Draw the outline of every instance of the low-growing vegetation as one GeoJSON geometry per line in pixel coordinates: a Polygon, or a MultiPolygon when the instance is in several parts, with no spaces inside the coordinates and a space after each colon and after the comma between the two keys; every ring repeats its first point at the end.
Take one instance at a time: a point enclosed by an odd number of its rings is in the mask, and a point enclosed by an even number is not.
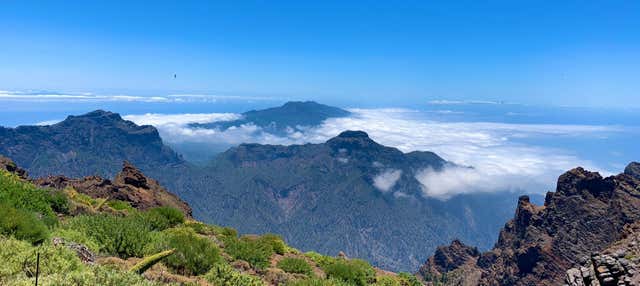
{"type": "Polygon", "coordinates": [[[138,215],[120,216],[105,214],[100,214],[96,215],[82,215],[72,218],[64,224],[64,228],[75,230],[81,233],[98,245],[100,253],[116,256],[121,258],[140,257],[144,255],[144,247],[150,242],[151,238],[150,234],[151,228],[142,216],[138,215]]]}
{"type": "Polygon", "coordinates": [[[286,272],[291,273],[310,275],[313,271],[312,267],[308,264],[306,260],[302,258],[286,257],[282,259],[277,263],[278,267],[286,272]]]}
{"type": "Polygon", "coordinates": [[[164,260],[164,264],[172,269],[177,273],[183,275],[197,275],[204,274],[210,270],[214,264],[221,262],[220,251],[217,245],[210,239],[197,235],[192,229],[182,227],[167,230],[155,236],[152,243],[149,248],[152,249],[151,253],[174,248],[175,252],[164,260]]]}
{"type": "Polygon", "coordinates": [[[341,280],[350,284],[359,286],[368,285],[375,282],[375,271],[371,265],[367,262],[359,259],[353,259],[349,260],[345,259],[337,259],[323,268],[328,278],[334,278],[338,280],[341,280]]]}
{"type": "Polygon", "coordinates": [[[263,269],[269,265],[269,259],[275,252],[272,241],[258,238],[259,237],[245,236],[238,239],[239,238],[230,237],[225,240],[225,251],[235,259],[243,260],[249,263],[253,267],[257,269],[263,269]]]}
{"type": "Polygon", "coordinates": [[[402,273],[396,276],[376,276],[373,267],[363,260],[332,257],[313,252],[302,254],[297,250],[288,246],[280,236],[274,234],[238,236],[236,229],[207,224],[189,219],[180,210],[169,207],[158,207],[142,211],[134,208],[128,202],[106,198],[94,198],[70,188],[61,191],[39,188],[13,174],[0,169],[0,262],[0,285],[33,285],[35,281],[36,257],[40,254],[39,285],[196,285],[241,286],[283,285],[296,286],[342,286],[385,285],[420,286],[415,276],[402,273]],[[90,258],[94,263],[84,263],[90,258]]]}

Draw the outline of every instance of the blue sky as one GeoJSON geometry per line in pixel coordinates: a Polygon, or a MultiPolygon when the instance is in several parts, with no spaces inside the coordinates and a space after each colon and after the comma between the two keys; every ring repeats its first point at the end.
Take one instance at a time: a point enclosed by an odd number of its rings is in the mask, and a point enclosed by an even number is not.
{"type": "Polygon", "coordinates": [[[640,65],[640,1],[409,1],[405,2],[317,1],[147,1],[3,1],[0,16],[0,90],[46,90],[151,95],[174,93],[208,93],[305,99],[344,105],[408,105],[440,99],[471,100],[499,100],[529,104],[625,107],[639,107],[640,65]]]}

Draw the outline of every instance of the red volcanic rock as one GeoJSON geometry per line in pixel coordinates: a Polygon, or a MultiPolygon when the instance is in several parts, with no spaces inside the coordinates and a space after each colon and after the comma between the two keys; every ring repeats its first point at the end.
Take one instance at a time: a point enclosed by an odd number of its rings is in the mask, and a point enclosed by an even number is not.
{"type": "Polygon", "coordinates": [[[63,176],[51,176],[34,180],[34,184],[45,187],[49,187],[60,189],[71,187],[80,193],[85,194],[93,198],[104,198],[115,199],[128,202],[136,209],[145,210],[151,208],[163,206],[168,206],[176,208],[182,211],[186,216],[191,217],[192,213],[190,206],[175,195],[169,192],[165,189],[155,180],[147,177],[139,170],[128,162],[124,162],[122,171],[118,173],[113,181],[97,176],[90,176],[79,179],[74,179],[63,176]]]}
{"type": "MultiPolygon", "coordinates": [[[[505,225],[494,248],[476,258],[467,252],[451,251],[446,253],[458,255],[455,259],[447,255],[445,261],[457,261],[459,266],[452,268],[434,266],[441,249],[425,263],[420,273],[423,277],[445,269],[451,278],[445,285],[494,285],[563,285],[569,269],[587,260],[583,258],[602,250],[628,235],[627,225],[640,222],[640,182],[637,177],[637,165],[630,164],[624,174],[603,178],[600,174],[579,168],[572,169],[559,177],[556,191],[547,193],[544,206],[534,206],[526,196],[520,197],[514,218],[505,225]],[[458,273],[482,273],[478,276],[470,275],[454,275],[458,273]],[[476,261],[471,266],[467,261],[476,261]]],[[[610,261],[613,273],[619,275],[611,259],[599,257],[592,262],[596,266],[610,261]]],[[[576,280],[577,270],[570,271],[572,282],[576,280]]]]}

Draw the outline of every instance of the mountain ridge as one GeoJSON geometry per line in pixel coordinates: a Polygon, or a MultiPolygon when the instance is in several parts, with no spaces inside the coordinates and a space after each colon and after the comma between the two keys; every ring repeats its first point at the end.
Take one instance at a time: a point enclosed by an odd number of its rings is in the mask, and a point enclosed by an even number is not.
{"type": "Polygon", "coordinates": [[[164,144],[156,128],[149,125],[139,126],[132,122],[122,119],[119,114],[101,110],[96,110],[80,116],[69,116],[64,120],[56,124],[45,126],[19,126],[15,128],[0,127],[0,153],[13,159],[19,165],[29,170],[32,175],[38,177],[62,174],[74,177],[97,175],[108,177],[113,177],[123,161],[129,161],[146,171],[163,167],[186,164],[180,156],[164,144]]]}
{"type": "Polygon", "coordinates": [[[252,144],[244,144],[231,148],[203,167],[189,165],[163,143],[152,126],[138,126],[111,112],[97,111],[85,116],[73,116],[58,124],[47,127],[34,127],[31,141],[28,133],[17,133],[11,128],[0,134],[0,152],[13,151],[9,156],[15,156],[19,165],[25,162],[28,172],[40,177],[54,173],[74,177],[100,175],[104,178],[113,178],[124,160],[130,162],[191,205],[195,217],[210,223],[232,225],[244,233],[279,232],[296,247],[333,254],[342,251],[351,257],[366,258],[381,267],[394,270],[415,270],[437,245],[457,237],[486,249],[493,243],[499,228],[508,218],[517,195],[513,193],[461,195],[445,201],[425,197],[420,182],[415,179],[415,171],[425,168],[440,169],[450,164],[433,152],[423,151],[404,153],[395,148],[380,145],[360,131],[347,131],[323,143],[285,146],[252,144]],[[68,151],[85,154],[82,160],[61,160],[68,151]],[[50,154],[55,160],[41,160],[42,154],[50,154]],[[38,158],[40,164],[29,164],[38,158]],[[104,129],[98,121],[105,121],[104,129]],[[86,144],[97,139],[97,144],[86,144]],[[65,142],[64,151],[59,145],[65,142]]]}

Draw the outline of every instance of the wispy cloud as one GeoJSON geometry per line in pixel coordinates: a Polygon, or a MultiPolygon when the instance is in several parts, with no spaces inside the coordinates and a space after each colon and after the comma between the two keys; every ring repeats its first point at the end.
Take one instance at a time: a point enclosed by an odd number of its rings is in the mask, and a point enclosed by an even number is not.
{"type": "Polygon", "coordinates": [[[158,102],[162,103],[197,102],[239,101],[250,101],[281,100],[274,97],[246,96],[225,95],[211,94],[175,94],[152,96],[139,96],[119,94],[95,94],[88,92],[79,92],[69,93],[34,91],[0,91],[0,101],[43,102],[117,102],[158,102]]]}
{"type": "MultiPolygon", "coordinates": [[[[608,173],[606,170],[565,150],[522,143],[523,138],[538,138],[544,136],[602,136],[608,132],[621,131],[618,127],[586,125],[522,124],[479,122],[441,122],[422,119],[417,111],[400,109],[350,109],[354,116],[329,119],[319,126],[289,133],[285,136],[278,136],[265,132],[259,127],[251,124],[236,126],[224,131],[212,129],[198,129],[187,127],[190,122],[210,122],[218,120],[231,120],[239,115],[225,114],[174,115],[147,114],[124,117],[139,124],[152,124],[158,127],[164,139],[169,142],[182,142],[186,141],[234,144],[244,143],[285,144],[321,143],[346,130],[362,130],[367,132],[372,139],[384,145],[395,147],[403,151],[427,150],[435,152],[444,158],[461,166],[473,166],[473,169],[454,167],[438,172],[431,170],[419,170],[413,175],[422,183],[425,196],[445,198],[461,193],[507,190],[518,190],[530,192],[543,192],[554,188],[557,176],[570,168],[580,166],[608,173]]],[[[399,173],[380,173],[375,186],[384,191],[393,188],[394,179],[399,173]]]]}
{"type": "Polygon", "coordinates": [[[507,103],[503,101],[499,101],[477,100],[450,100],[442,99],[440,100],[432,100],[427,102],[428,104],[433,105],[452,105],[471,104],[507,104],[507,103]]]}
{"type": "Polygon", "coordinates": [[[373,178],[373,185],[378,189],[383,192],[387,192],[391,190],[400,178],[402,171],[398,170],[390,169],[391,170],[386,170],[382,172],[373,178]]]}

